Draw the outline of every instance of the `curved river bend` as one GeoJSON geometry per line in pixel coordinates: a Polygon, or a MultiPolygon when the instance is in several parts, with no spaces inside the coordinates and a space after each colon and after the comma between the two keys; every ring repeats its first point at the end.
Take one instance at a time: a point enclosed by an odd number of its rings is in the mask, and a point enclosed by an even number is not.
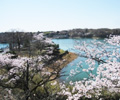
{"type": "MultiPolygon", "coordinates": [[[[60,81],[66,81],[64,82],[75,81],[82,80],[83,78],[87,78],[88,76],[85,72],[79,73],[81,74],[76,74],[75,76],[71,76],[70,73],[70,72],[73,68],[74,70],[77,69],[81,71],[83,70],[79,67],[78,66],[79,62],[82,61],[84,62],[82,64],[85,69],[89,68],[87,67],[89,66],[84,63],[85,59],[86,58],[78,57],[78,58],[74,60],[61,70],[63,71],[61,72],[65,72],[65,74],[66,76],[60,78],[60,81]]],[[[76,48],[74,48],[75,42],[76,41],[82,41],[80,42],[84,41],[88,43],[90,43],[90,42],[95,40],[91,38],[90,38],[82,38],[78,39],[53,39],[52,41],[57,44],[59,44],[59,48],[64,50],[68,50],[68,51],[76,53],[77,52],[74,50],[72,50],[76,48]]],[[[8,46],[8,44],[0,44],[0,49],[3,48],[9,47],[8,46]]],[[[97,41],[105,42],[103,40],[103,39],[98,39],[97,41]]],[[[96,64],[96,69],[94,70],[94,74],[96,74],[97,65],[96,64]]]]}
{"type": "MultiPolygon", "coordinates": [[[[60,80],[61,81],[69,82],[70,81],[78,81],[84,79],[82,78],[86,78],[89,76],[84,72],[81,71],[83,70],[79,67],[78,66],[80,61],[84,61],[83,62],[82,64],[85,69],[89,68],[88,67],[88,64],[87,66],[85,62],[84,64],[85,58],[79,57],[78,58],[74,60],[61,70],[63,71],[61,72],[64,72],[66,76],[61,77],[60,80]],[[77,68],[80,72],[81,73],[74,75],[76,76],[72,76],[71,77],[70,72],[72,69],[76,70],[77,68]]],[[[59,44],[59,48],[64,50],[68,50],[68,51],[76,53],[77,52],[74,50],[72,50],[76,48],[74,48],[75,42],[76,41],[82,41],[80,42],[84,41],[88,43],[90,43],[90,42],[95,40],[96,39],[88,38],[82,38],[78,39],[53,39],[53,42],[57,44],[59,44]]],[[[103,39],[97,39],[97,41],[105,42],[103,40],[103,39]]],[[[97,65],[96,64],[96,69],[94,70],[94,74],[96,74],[97,65]]]]}

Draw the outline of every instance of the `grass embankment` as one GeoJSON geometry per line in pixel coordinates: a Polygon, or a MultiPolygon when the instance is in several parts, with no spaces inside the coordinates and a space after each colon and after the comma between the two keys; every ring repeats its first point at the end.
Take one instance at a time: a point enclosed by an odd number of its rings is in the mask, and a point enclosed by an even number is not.
{"type": "Polygon", "coordinates": [[[59,64],[59,68],[61,68],[61,69],[65,67],[66,65],[67,67],[67,63],[68,64],[72,61],[76,59],[78,57],[77,54],[71,52],[67,52],[69,53],[65,55],[60,59],[59,59],[53,64],[49,65],[49,70],[50,72],[54,71],[52,68],[52,66],[58,64],[56,62],[60,63],[59,64]]]}
{"type": "MultiPolygon", "coordinates": [[[[59,67],[57,68],[61,70],[65,67],[68,65],[66,64],[68,64],[74,60],[78,57],[77,54],[70,52],[69,52],[61,58],[56,61],[52,64],[49,65],[46,70],[49,72],[53,72],[58,69],[52,69],[56,66],[56,68],[59,67]],[[54,67],[53,68],[53,66],[54,66],[54,67]]],[[[54,80],[53,83],[56,82],[57,84],[56,85],[60,82],[58,80],[54,80]]],[[[63,50],[59,50],[62,51],[63,54],[65,52],[64,50],[63,50]],[[63,52],[63,51],[64,51],[64,52],[63,52]]],[[[51,79],[55,77],[54,74],[51,78],[51,79]]]]}
{"type": "Polygon", "coordinates": [[[76,59],[78,57],[77,54],[70,52],[69,53],[62,57],[62,59],[63,59],[67,60],[62,64],[64,65],[61,65],[61,68],[65,68],[63,67],[67,66],[67,64],[68,64],[72,61],[76,59]]]}
{"type": "MultiPolygon", "coordinates": [[[[66,65],[67,67],[67,63],[68,64],[72,61],[77,58],[77,54],[71,52],[67,52],[69,53],[65,55],[60,59],[57,61],[63,62],[64,59],[64,63],[60,65],[62,66],[59,67],[64,68],[66,65]]],[[[61,49],[58,51],[60,51],[60,55],[61,54],[65,53],[65,51],[61,49]]]]}

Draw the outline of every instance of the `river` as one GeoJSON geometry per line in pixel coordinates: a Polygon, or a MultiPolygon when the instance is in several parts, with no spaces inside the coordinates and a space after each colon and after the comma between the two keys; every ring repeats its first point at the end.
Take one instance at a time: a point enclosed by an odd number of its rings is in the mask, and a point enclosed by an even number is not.
{"type": "MultiPolygon", "coordinates": [[[[61,77],[60,80],[61,81],[69,82],[70,81],[77,81],[85,79],[83,78],[88,78],[88,74],[86,74],[86,73],[82,71],[82,69],[78,66],[80,61],[83,61],[83,63],[82,64],[85,69],[89,68],[88,67],[88,65],[86,65],[85,61],[84,63],[85,59],[86,58],[81,57],[79,57],[73,61],[67,65],[67,66],[62,69],[61,73],[64,72],[66,76],[61,77]],[[81,73],[77,72],[79,73],[74,76],[72,76],[71,77],[70,72],[72,69],[76,70],[77,68],[80,72],[81,73]]],[[[76,53],[76,51],[74,47],[74,46],[76,42],[74,41],[80,41],[80,42],[84,41],[88,43],[91,43],[89,42],[96,40],[92,38],[80,38],[78,39],[53,39],[53,42],[57,44],[59,44],[59,48],[64,50],[68,50],[68,51],[76,53]]],[[[94,71],[93,71],[96,76],[97,65],[96,63],[96,67],[94,71]]],[[[97,41],[104,42],[103,39],[97,39],[97,41]]]]}
{"type": "Polygon", "coordinates": [[[0,44],[0,49],[5,48],[9,46],[8,44],[0,44]]]}
{"type": "MultiPolygon", "coordinates": [[[[89,76],[84,72],[81,73],[82,69],[79,67],[78,66],[79,62],[82,61],[84,62],[82,64],[86,70],[88,68],[88,64],[87,66],[85,62],[84,64],[85,58],[79,57],[78,58],[74,60],[65,67],[62,69],[61,73],[64,72],[66,76],[60,78],[60,81],[66,81],[64,82],[74,81],[83,80],[81,79],[86,78],[89,76]],[[76,69],[80,70],[80,73],[74,76],[72,76],[71,77],[70,72],[73,68],[75,70],[76,69]]],[[[80,41],[81,42],[86,41],[84,42],[91,43],[89,42],[96,40],[92,38],[80,38],[78,39],[53,39],[52,41],[57,44],[59,44],[59,48],[64,50],[68,50],[68,51],[76,53],[76,49],[75,51],[74,45],[77,43],[74,41],[80,41]]],[[[9,47],[8,46],[8,44],[0,44],[0,49],[3,48],[9,47]]],[[[104,42],[103,39],[97,39],[97,41],[104,42]]],[[[97,65],[96,64],[96,69],[94,70],[94,74],[96,74],[97,65]]]]}

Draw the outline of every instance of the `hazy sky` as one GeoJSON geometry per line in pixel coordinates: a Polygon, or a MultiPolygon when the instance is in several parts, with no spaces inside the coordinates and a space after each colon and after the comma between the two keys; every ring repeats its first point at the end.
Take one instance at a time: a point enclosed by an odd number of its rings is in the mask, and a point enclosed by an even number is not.
{"type": "Polygon", "coordinates": [[[0,32],[9,31],[7,30],[14,29],[21,29],[25,31],[49,31],[53,30],[53,31],[69,29],[78,28],[120,28],[120,0],[0,0],[0,32]]]}

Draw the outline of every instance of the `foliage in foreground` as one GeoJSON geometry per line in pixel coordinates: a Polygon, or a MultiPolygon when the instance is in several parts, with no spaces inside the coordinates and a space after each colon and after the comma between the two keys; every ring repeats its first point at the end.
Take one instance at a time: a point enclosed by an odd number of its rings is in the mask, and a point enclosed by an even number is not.
{"type": "Polygon", "coordinates": [[[74,47],[79,51],[78,55],[82,57],[86,58],[85,64],[86,62],[89,66],[86,70],[82,64],[81,60],[78,66],[78,67],[82,69],[81,71],[77,69],[71,71],[70,75],[75,75],[82,72],[82,71],[86,72],[89,76],[88,78],[84,78],[82,81],[70,82],[70,86],[71,84],[73,86],[72,91],[63,84],[61,86],[61,90],[60,94],[65,95],[68,97],[68,100],[90,99],[94,100],[92,99],[99,100],[97,99],[104,100],[110,100],[108,99],[114,100],[118,100],[120,97],[120,36],[111,36],[110,38],[105,40],[104,43],[95,41],[90,44],[85,43],[87,42],[83,42],[81,43],[77,42],[77,45],[74,47]],[[94,71],[96,68],[96,64],[97,66],[97,75],[95,75],[94,71]]]}
{"type": "MultiPolygon", "coordinates": [[[[49,71],[49,64],[52,63],[52,59],[56,57],[55,56],[53,53],[54,49],[54,45],[55,47],[55,49],[59,47],[57,46],[49,39],[44,37],[42,33],[40,34],[36,34],[33,36],[34,40],[33,42],[32,40],[32,46],[33,44],[35,48],[41,52],[42,50],[46,49],[46,53],[44,54],[39,54],[36,56],[29,56],[31,55],[31,51],[29,51],[30,53],[28,58],[28,56],[24,56],[22,57],[18,55],[19,56],[14,56],[16,55],[8,53],[6,54],[0,54],[0,90],[4,92],[1,92],[0,94],[0,98],[3,99],[8,100],[6,99],[17,100],[40,100],[44,99],[46,100],[51,98],[55,99],[57,98],[56,93],[60,90],[58,85],[54,86],[52,84],[57,81],[54,81],[61,76],[60,75],[61,68],[59,68],[60,64],[59,63],[51,65],[52,71],[49,71]],[[38,43],[40,44],[37,44],[38,43]],[[49,46],[50,45],[52,46],[49,46]]],[[[58,54],[57,50],[56,51],[58,54]]]]}
{"type": "MultiPolygon", "coordinates": [[[[53,50],[50,46],[49,48],[51,51],[47,54],[49,55],[39,55],[35,57],[35,56],[29,58],[27,57],[22,57],[18,56],[17,58],[11,59],[13,55],[9,54],[4,54],[0,55],[0,91],[2,91],[0,94],[1,98],[5,99],[18,100],[67,100],[90,100],[88,99],[95,100],[107,100],[111,99],[112,100],[116,100],[120,98],[120,46],[120,36],[111,36],[110,38],[105,40],[104,43],[98,42],[96,41],[90,44],[84,43],[86,42],[81,43],[77,42],[75,47],[77,50],[79,56],[86,58],[85,64],[86,62],[90,68],[85,69],[83,65],[82,67],[82,63],[80,60],[79,66],[82,70],[81,71],[76,69],[71,71],[70,75],[75,75],[79,73],[82,71],[86,72],[89,76],[90,77],[81,81],[71,82],[69,84],[59,83],[55,80],[60,77],[60,72],[61,68],[59,68],[60,65],[57,61],[56,63],[53,67],[54,71],[49,71],[48,67],[46,66],[53,57],[52,52],[53,54],[53,50]],[[96,67],[96,63],[98,65],[97,68],[97,76],[93,73],[96,67]]],[[[44,43],[52,44],[51,43],[49,39],[45,39],[42,34],[39,34],[35,36],[36,40],[40,40],[36,46],[40,51],[42,51],[41,47],[43,46],[38,44],[41,40],[44,43]]]]}

